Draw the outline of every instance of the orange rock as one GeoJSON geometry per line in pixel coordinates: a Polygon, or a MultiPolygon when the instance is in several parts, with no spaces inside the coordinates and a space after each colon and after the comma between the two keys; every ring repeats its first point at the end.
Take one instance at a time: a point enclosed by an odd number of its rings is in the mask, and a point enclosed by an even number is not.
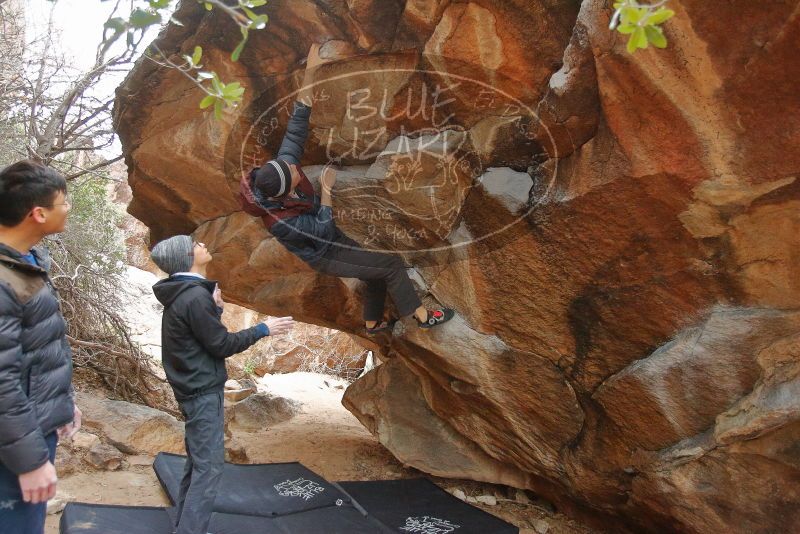
{"type": "Polygon", "coordinates": [[[669,48],[626,53],[624,36],[608,30],[609,3],[524,1],[291,2],[283,0],[265,6],[271,21],[267,32],[254,32],[239,64],[226,59],[238,38],[228,22],[188,1],[176,15],[186,26],[172,26],[158,38],[160,49],[176,55],[202,43],[211,68],[248,86],[244,104],[218,123],[197,108],[200,94],[178,74],[141,61],[119,90],[115,113],[134,197],[130,210],[150,227],[153,241],[178,232],[195,232],[216,256],[212,271],[237,305],[361,335],[361,282],[318,275],[287,252],[253,219],[238,211],[235,194],[240,174],[276,152],[300,78],[301,62],[312,40],[322,42],[341,59],[320,69],[304,165],[313,179],[329,160],[344,165],[333,196],[337,220],[343,230],[366,246],[401,253],[424,302],[454,306],[459,317],[437,330],[420,332],[409,318],[396,327],[394,339],[368,341],[384,363],[350,386],[343,402],[402,461],[433,474],[509,484],[545,495],[566,512],[592,519],[609,530],[705,532],[790,532],[800,523],[800,478],[797,349],[800,212],[800,106],[798,100],[800,24],[794,3],[670,1],[678,14],[664,25],[669,48]]]}

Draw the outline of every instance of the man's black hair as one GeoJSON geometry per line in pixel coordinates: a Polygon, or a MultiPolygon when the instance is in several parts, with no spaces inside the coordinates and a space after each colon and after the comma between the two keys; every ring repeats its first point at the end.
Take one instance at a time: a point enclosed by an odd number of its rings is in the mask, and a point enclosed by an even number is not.
{"type": "Polygon", "coordinates": [[[59,191],[66,194],[67,190],[67,184],[65,178],[54,169],[31,160],[23,160],[8,166],[0,171],[0,225],[14,227],[21,223],[35,207],[52,207],[59,191]]]}

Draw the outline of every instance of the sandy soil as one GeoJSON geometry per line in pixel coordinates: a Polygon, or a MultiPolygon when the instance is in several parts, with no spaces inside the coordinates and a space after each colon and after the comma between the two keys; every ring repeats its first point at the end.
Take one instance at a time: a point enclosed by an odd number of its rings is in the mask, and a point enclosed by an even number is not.
{"type": "MultiPolygon", "coordinates": [[[[303,412],[288,421],[254,433],[234,432],[234,438],[245,450],[250,462],[257,463],[299,461],[330,481],[391,479],[424,476],[421,472],[401,465],[341,404],[341,398],[347,383],[329,376],[307,373],[292,373],[284,375],[268,375],[260,380],[259,388],[303,403],[303,412]]],[[[68,500],[108,504],[165,506],[169,503],[151,468],[152,458],[137,456],[128,458],[123,470],[110,472],[81,467],[76,473],[60,479],[59,490],[68,500]]],[[[505,487],[468,481],[432,478],[444,489],[460,489],[470,496],[493,495],[499,498],[497,506],[478,504],[480,508],[518,526],[523,534],[585,534],[593,531],[556,513],[544,502],[529,494],[533,502],[523,504],[514,500],[515,490],[505,487]]],[[[60,514],[48,515],[46,534],[57,534],[60,514]]]]}

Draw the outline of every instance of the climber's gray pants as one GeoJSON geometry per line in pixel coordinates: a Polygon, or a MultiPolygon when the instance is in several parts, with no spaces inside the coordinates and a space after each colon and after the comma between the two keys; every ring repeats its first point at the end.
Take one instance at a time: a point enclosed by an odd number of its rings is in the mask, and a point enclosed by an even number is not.
{"type": "Polygon", "coordinates": [[[397,256],[362,249],[359,244],[344,235],[332,244],[321,258],[310,263],[310,266],[319,272],[345,278],[357,278],[367,283],[364,298],[363,317],[365,321],[381,321],[383,314],[387,288],[401,318],[413,314],[416,309],[421,306],[421,302],[406,271],[403,261],[397,256]]]}

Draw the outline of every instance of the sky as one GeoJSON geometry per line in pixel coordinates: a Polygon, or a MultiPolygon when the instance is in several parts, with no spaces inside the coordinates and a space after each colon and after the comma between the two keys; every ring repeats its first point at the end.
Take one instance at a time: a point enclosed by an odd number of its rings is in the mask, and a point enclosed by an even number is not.
{"type": "MultiPolygon", "coordinates": [[[[46,0],[22,0],[25,6],[26,40],[30,41],[46,32],[48,21],[52,10],[54,24],[57,33],[54,37],[55,44],[61,49],[71,65],[86,71],[93,65],[97,48],[102,39],[104,24],[112,12],[116,1],[112,0],[58,0],[54,2],[46,0]]],[[[98,96],[111,96],[118,85],[125,79],[125,72],[111,74],[97,86],[98,96]]],[[[114,145],[104,153],[104,157],[114,157],[122,151],[117,140],[114,145]]],[[[158,28],[152,28],[148,33],[147,37],[139,49],[143,50],[146,46],[158,33],[158,28]]],[[[127,17],[130,11],[131,0],[125,0],[120,3],[126,5],[117,16],[127,17]]],[[[143,0],[134,0],[137,5],[144,5],[143,0]]],[[[125,43],[122,38],[118,44],[125,43]]]]}
{"type": "Polygon", "coordinates": [[[113,8],[115,2],[95,0],[59,0],[55,2],[50,2],[46,0],[26,0],[26,32],[30,35],[39,35],[46,30],[47,22],[52,8],[54,16],[54,23],[60,33],[61,45],[67,56],[75,60],[75,65],[87,68],[93,63],[95,50],[102,38],[103,24],[108,18],[113,8]]]}

